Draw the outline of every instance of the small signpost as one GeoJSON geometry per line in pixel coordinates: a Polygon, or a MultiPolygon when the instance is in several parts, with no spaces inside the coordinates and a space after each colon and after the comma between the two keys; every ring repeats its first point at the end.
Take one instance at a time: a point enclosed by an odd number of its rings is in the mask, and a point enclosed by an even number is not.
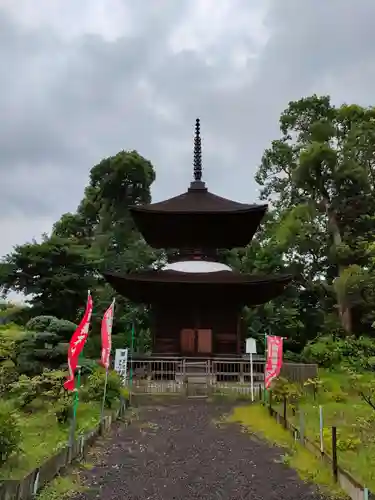
{"type": "Polygon", "coordinates": [[[128,354],[129,348],[124,348],[126,349],[116,349],[115,355],[114,368],[117,373],[119,373],[122,378],[124,386],[126,384],[127,372],[128,354]]]}
{"type": "Polygon", "coordinates": [[[320,449],[322,455],[324,452],[324,431],[323,412],[323,406],[320,405],[319,408],[319,412],[320,430],[320,449]]]}
{"type": "Polygon", "coordinates": [[[254,401],[254,387],[253,366],[253,354],[256,354],[256,339],[252,338],[247,338],[246,341],[246,354],[249,354],[250,360],[250,374],[251,394],[251,399],[253,403],[254,401]]]}

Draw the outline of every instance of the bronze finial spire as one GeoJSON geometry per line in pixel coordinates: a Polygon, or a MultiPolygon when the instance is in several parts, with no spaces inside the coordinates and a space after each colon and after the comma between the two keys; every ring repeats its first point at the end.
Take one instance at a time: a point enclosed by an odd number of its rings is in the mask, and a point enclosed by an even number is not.
{"type": "Polygon", "coordinates": [[[201,181],[202,177],[202,152],[200,132],[200,120],[201,119],[197,118],[195,127],[194,148],[194,181],[201,181]]]}
{"type": "Polygon", "coordinates": [[[202,180],[202,148],[200,132],[200,119],[197,117],[195,126],[194,147],[194,155],[193,159],[194,173],[194,179],[190,185],[189,191],[191,190],[195,191],[198,190],[202,190],[207,191],[205,184],[202,180]]]}

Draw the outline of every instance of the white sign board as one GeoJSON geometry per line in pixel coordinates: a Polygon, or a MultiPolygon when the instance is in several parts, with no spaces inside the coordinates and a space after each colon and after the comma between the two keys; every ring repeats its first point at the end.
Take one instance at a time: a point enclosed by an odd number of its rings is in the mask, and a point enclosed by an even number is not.
{"type": "Polygon", "coordinates": [[[254,401],[254,387],[253,366],[253,354],[256,354],[256,340],[253,338],[247,338],[246,341],[246,353],[249,354],[250,368],[250,373],[251,393],[251,400],[254,401]]]}
{"type": "Polygon", "coordinates": [[[256,354],[256,339],[252,338],[247,338],[246,341],[246,353],[249,354],[256,354]]]}
{"type": "Polygon", "coordinates": [[[116,349],[115,354],[115,358],[114,367],[115,371],[121,375],[123,379],[124,383],[126,380],[127,371],[128,353],[128,348],[124,348],[126,349],[116,349]]]}

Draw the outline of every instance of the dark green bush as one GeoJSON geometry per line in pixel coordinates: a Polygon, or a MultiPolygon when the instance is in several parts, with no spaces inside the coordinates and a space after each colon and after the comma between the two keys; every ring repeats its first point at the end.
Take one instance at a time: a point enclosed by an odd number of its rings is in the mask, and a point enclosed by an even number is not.
{"type": "Polygon", "coordinates": [[[327,337],[322,337],[315,341],[308,343],[306,347],[303,349],[302,356],[303,360],[309,363],[316,363],[322,367],[329,368],[335,366],[341,362],[342,358],[342,354],[339,347],[339,341],[335,341],[331,336],[325,336],[327,337]]]}
{"type": "Polygon", "coordinates": [[[281,402],[285,399],[291,403],[297,402],[301,395],[301,392],[297,385],[288,381],[288,380],[282,377],[279,377],[273,380],[271,387],[272,395],[273,400],[277,402],[281,402]]]}
{"type": "Polygon", "coordinates": [[[80,361],[81,371],[82,376],[86,375],[90,375],[94,373],[98,368],[98,363],[92,359],[82,358],[80,361]]]}
{"type": "Polygon", "coordinates": [[[45,410],[46,405],[45,401],[41,398],[36,398],[31,400],[24,408],[25,411],[31,413],[36,413],[45,410]]]}
{"type": "Polygon", "coordinates": [[[9,388],[10,384],[14,383],[18,378],[18,373],[15,366],[14,362],[9,359],[0,362],[0,396],[5,396],[9,388]]]}
{"type": "Polygon", "coordinates": [[[10,394],[15,398],[17,406],[21,409],[28,411],[28,409],[32,407],[31,403],[36,399],[43,400],[44,404],[53,403],[59,400],[64,392],[63,387],[63,383],[66,377],[66,373],[62,371],[52,371],[44,370],[43,374],[33,377],[29,377],[25,375],[21,375],[17,381],[10,385],[10,394]]]}
{"type": "Polygon", "coordinates": [[[25,375],[21,375],[18,380],[14,383],[10,385],[10,394],[15,400],[17,407],[21,409],[25,408],[34,399],[38,396],[38,392],[35,384],[31,378],[25,375]]]}
{"type": "Polygon", "coordinates": [[[289,351],[286,351],[283,355],[285,362],[298,363],[302,362],[301,361],[301,355],[302,354],[289,351]]]}
{"type": "Polygon", "coordinates": [[[10,411],[6,406],[0,406],[0,465],[5,463],[13,453],[18,452],[21,440],[21,433],[18,421],[16,416],[14,412],[10,411]]]}
{"type": "Polygon", "coordinates": [[[43,331],[44,332],[30,332],[18,343],[18,354],[16,360],[17,368],[20,373],[31,376],[41,374],[44,368],[53,369],[58,369],[67,361],[67,354],[68,344],[60,342],[60,337],[55,333],[43,331]]]}
{"type": "Polygon", "coordinates": [[[56,419],[60,424],[64,424],[68,422],[70,420],[72,413],[72,402],[70,398],[64,398],[66,399],[61,399],[56,405],[54,411],[56,418],[56,419]]]}
{"type": "Polygon", "coordinates": [[[339,366],[350,366],[358,370],[373,370],[375,366],[375,344],[372,338],[362,337],[357,338],[351,337],[334,339],[332,336],[325,336],[307,344],[302,353],[302,359],[306,362],[316,363],[320,366],[326,368],[335,368],[339,366]]]}
{"type": "MultiPolygon", "coordinates": [[[[82,388],[81,394],[83,401],[101,401],[103,397],[104,386],[105,382],[105,370],[98,367],[87,379],[87,381],[82,388]]],[[[114,371],[110,369],[108,376],[105,405],[107,408],[111,408],[114,402],[119,400],[122,393],[122,384],[120,376],[114,371]]]]}

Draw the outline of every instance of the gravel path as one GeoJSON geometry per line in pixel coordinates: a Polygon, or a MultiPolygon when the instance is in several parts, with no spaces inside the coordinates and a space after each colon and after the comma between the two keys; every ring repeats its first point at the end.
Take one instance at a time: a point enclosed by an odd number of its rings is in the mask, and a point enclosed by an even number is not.
{"type": "Polygon", "coordinates": [[[217,425],[214,421],[230,411],[228,405],[209,403],[199,400],[188,400],[179,404],[140,409],[139,418],[127,428],[120,426],[95,449],[95,467],[84,472],[84,480],[89,489],[75,498],[82,500],[102,499],[107,500],[191,500],[195,499],[208,500],[214,499],[237,500],[244,499],[261,500],[317,500],[321,498],[313,488],[299,480],[296,473],[280,462],[280,452],[260,441],[244,435],[237,425],[217,425]]]}

